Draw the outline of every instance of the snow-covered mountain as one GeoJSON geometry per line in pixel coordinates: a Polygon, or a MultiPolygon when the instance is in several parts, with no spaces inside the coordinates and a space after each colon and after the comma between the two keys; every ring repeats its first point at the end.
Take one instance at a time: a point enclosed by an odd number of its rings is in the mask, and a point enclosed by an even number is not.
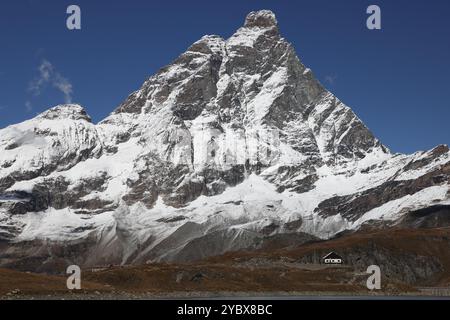
{"type": "Polygon", "coordinates": [[[243,27],[227,40],[217,36],[204,36],[172,63],[150,78],[109,116],[95,125],[80,105],[59,105],[30,120],[0,130],[0,265],[34,268],[52,267],[69,262],[85,265],[198,259],[232,250],[257,248],[276,235],[291,236],[301,242],[319,238],[326,239],[345,231],[401,225],[415,226],[448,224],[443,216],[450,205],[450,154],[447,146],[439,146],[432,150],[411,155],[393,154],[377,140],[357,116],[314,78],[313,73],[300,62],[292,46],[280,34],[273,12],[264,10],[248,14],[243,27]]]}

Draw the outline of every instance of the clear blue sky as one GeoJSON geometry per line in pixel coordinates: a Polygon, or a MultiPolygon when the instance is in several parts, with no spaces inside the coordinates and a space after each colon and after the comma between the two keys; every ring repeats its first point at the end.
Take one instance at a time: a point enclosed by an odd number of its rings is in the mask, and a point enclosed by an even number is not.
{"type": "Polygon", "coordinates": [[[1,0],[0,5],[0,127],[23,121],[52,106],[64,102],[68,94],[74,102],[83,104],[95,122],[105,117],[147,78],[160,68],[169,63],[204,34],[217,34],[227,38],[242,24],[247,13],[253,10],[270,9],[276,13],[282,33],[295,47],[303,63],[312,69],[319,80],[343,101],[350,106],[382,142],[397,153],[429,149],[439,144],[450,144],[450,22],[450,1],[446,0],[370,0],[310,0],[306,1],[232,0],[223,1],[203,0],[181,1],[107,0],[1,0]],[[82,11],[82,31],[70,31],[66,29],[66,7],[71,4],[78,4],[82,11]],[[369,31],[366,27],[366,7],[371,4],[378,4],[382,11],[382,31],[369,31]],[[52,65],[48,81],[39,83],[39,66],[46,60],[52,65]],[[70,86],[73,92],[61,93],[70,86]]]}

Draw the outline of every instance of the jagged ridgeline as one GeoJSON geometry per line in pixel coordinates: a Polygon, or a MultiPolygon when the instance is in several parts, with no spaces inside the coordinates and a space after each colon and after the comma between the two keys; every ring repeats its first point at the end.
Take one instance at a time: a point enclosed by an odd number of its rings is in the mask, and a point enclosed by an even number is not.
{"type": "Polygon", "coordinates": [[[233,250],[260,248],[276,237],[299,244],[365,228],[387,228],[393,226],[448,226],[450,161],[448,147],[444,146],[411,155],[393,154],[376,138],[353,112],[320,84],[298,58],[292,45],[281,36],[275,16],[271,11],[262,10],[248,15],[243,26],[228,39],[209,35],[196,42],[173,62],[148,79],[139,90],[133,93],[109,116],[95,125],[80,105],[59,105],[30,120],[0,130],[0,265],[33,270],[55,270],[69,261],[84,266],[114,263],[142,263],[150,261],[183,261],[203,258],[233,250]]]}

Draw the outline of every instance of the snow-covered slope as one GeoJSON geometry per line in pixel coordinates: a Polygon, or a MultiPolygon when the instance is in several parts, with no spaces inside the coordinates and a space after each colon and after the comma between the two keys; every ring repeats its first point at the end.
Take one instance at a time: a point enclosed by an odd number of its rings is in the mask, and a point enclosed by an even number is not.
{"type": "Polygon", "coordinates": [[[81,106],[75,105],[58,106],[28,121],[0,130],[0,237],[3,250],[0,259],[2,265],[30,265],[54,263],[59,259],[75,261],[80,264],[127,263],[160,260],[188,260],[245,248],[255,248],[275,234],[307,234],[320,238],[328,238],[346,230],[355,230],[368,225],[384,226],[399,223],[410,213],[425,208],[449,205],[450,152],[446,146],[410,155],[391,154],[372,134],[351,110],[323,87],[299,60],[292,46],[280,36],[276,19],[272,12],[263,10],[249,14],[243,27],[227,40],[214,36],[204,36],[172,63],[150,78],[108,117],[94,126],[81,106]]]}

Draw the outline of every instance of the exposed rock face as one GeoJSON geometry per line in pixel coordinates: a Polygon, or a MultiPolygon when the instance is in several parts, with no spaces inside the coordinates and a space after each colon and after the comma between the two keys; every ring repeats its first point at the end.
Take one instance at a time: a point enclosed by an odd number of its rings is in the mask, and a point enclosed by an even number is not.
{"type": "MultiPolygon", "coordinates": [[[[58,106],[28,121],[0,130],[0,238],[7,244],[9,255],[0,255],[0,264],[21,263],[23,243],[30,247],[28,261],[37,253],[42,261],[71,258],[58,249],[49,260],[45,260],[45,248],[63,246],[73,249],[78,263],[88,265],[111,262],[129,263],[156,260],[196,259],[233,250],[256,247],[268,237],[293,234],[308,234],[312,237],[326,238],[339,233],[382,221],[385,226],[399,223],[408,212],[449,204],[448,190],[450,158],[448,147],[444,146],[411,155],[393,155],[380,143],[351,110],[323,87],[299,60],[292,45],[281,37],[273,12],[263,10],[249,14],[243,27],[226,40],[218,36],[204,36],[172,63],[147,80],[139,90],[133,93],[107,118],[95,125],[79,105],[58,106]],[[79,244],[89,244],[89,250],[78,252],[79,244]]],[[[438,221],[447,221],[444,213],[440,212],[438,221]]]]}
{"type": "Polygon", "coordinates": [[[249,13],[246,18],[244,26],[245,27],[249,28],[256,27],[268,28],[273,27],[277,28],[277,20],[273,12],[272,12],[268,10],[259,10],[261,11],[253,12],[249,13]]]}
{"type": "MultiPolygon", "coordinates": [[[[348,220],[355,221],[361,217],[365,213],[377,207],[381,204],[413,195],[427,188],[435,186],[439,186],[450,183],[450,163],[445,164],[415,179],[407,180],[389,180],[377,187],[360,192],[362,193],[338,197],[334,197],[326,200],[319,204],[315,211],[322,215],[334,215],[339,214],[348,220]]],[[[422,164],[427,162],[424,159],[407,164],[406,168],[415,167],[418,163],[422,164]]]]}
{"type": "Polygon", "coordinates": [[[410,212],[406,215],[400,220],[399,226],[419,228],[429,228],[450,227],[450,205],[432,205],[432,206],[410,212]]]}

